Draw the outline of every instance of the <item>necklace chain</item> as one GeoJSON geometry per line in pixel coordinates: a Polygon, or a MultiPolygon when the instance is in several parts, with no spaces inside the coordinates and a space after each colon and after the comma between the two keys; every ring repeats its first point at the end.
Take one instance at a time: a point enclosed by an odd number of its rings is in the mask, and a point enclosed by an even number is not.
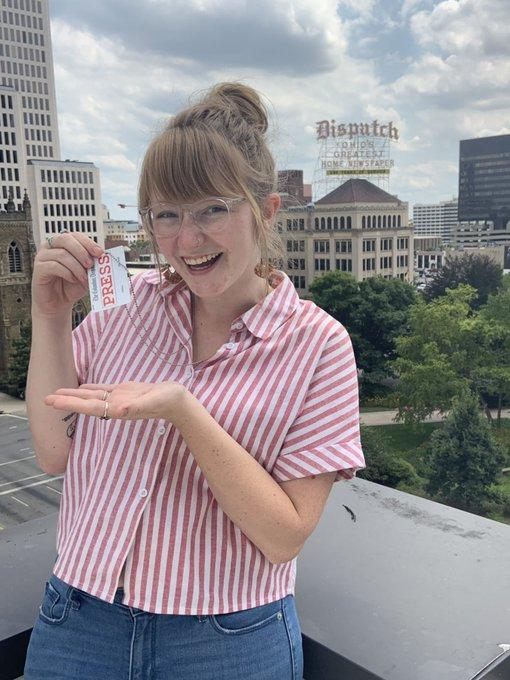
{"type": "MultiPolygon", "coordinates": [[[[110,256],[114,258],[120,266],[121,266],[126,270],[132,295],[140,322],[147,336],[151,332],[147,330],[143,323],[142,317],[140,312],[131,279],[132,279],[132,274],[124,264],[114,255],[110,251],[110,256]]],[[[140,333],[129,312],[128,305],[126,305],[126,311],[133,325],[137,330],[139,337],[146,346],[153,354],[167,363],[171,363],[165,358],[161,356],[161,350],[159,354],[153,350],[153,348],[146,342],[144,337],[140,333]]],[[[189,362],[184,364],[171,364],[177,367],[182,366],[190,367],[194,364],[189,362]]],[[[191,317],[193,321],[193,298],[191,295],[191,317]]],[[[181,350],[176,350],[176,351],[166,355],[166,357],[171,357],[178,353],[181,350]]],[[[189,344],[191,340],[192,336],[190,335],[186,343],[189,344]]]]}

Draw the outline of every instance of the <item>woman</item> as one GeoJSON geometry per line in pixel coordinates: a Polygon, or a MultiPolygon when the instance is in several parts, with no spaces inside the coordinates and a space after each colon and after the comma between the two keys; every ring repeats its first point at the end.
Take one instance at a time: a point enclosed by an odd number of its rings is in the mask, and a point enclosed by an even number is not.
{"type": "Polygon", "coordinates": [[[59,234],[37,252],[33,281],[33,341],[27,390],[27,407],[39,465],[45,472],[65,474],[57,537],[57,556],[29,644],[25,680],[129,678],[301,679],[303,666],[300,628],[294,602],[295,558],[318,521],[334,480],[353,477],[364,464],[359,437],[357,375],[350,339],[341,324],[311,302],[300,300],[288,276],[269,265],[269,257],[282,256],[275,221],[281,200],[275,190],[275,164],[266,143],[267,115],[256,91],[239,83],[224,83],[214,86],[201,101],[178,114],[151,143],[144,158],[139,187],[140,211],[157,257],[162,253],[171,266],[162,279],[161,268],[134,277],[132,303],[89,315],[70,333],[71,305],[86,293],[86,269],[99,253],[85,233],[59,234]],[[62,411],[77,413],[74,433],[62,419],[62,411]]]}

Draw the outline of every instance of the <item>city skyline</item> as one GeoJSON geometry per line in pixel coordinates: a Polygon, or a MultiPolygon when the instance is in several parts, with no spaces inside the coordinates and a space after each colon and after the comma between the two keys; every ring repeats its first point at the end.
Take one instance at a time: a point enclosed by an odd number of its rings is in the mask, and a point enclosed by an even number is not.
{"type": "Polygon", "coordinates": [[[504,0],[351,0],[310,2],[289,0],[276,5],[263,1],[254,6],[243,2],[215,3],[210,0],[174,2],[126,0],[121,16],[115,3],[93,0],[86,4],[50,0],[57,100],[63,158],[93,161],[101,168],[103,199],[113,218],[134,218],[134,212],[116,208],[116,203],[135,203],[138,172],[146,145],[169,116],[188,104],[189,96],[221,80],[239,80],[255,87],[269,99],[273,125],[270,139],[278,168],[303,168],[305,181],[311,182],[319,148],[316,139],[316,122],[324,119],[393,121],[400,133],[391,150],[396,164],[391,176],[390,191],[409,203],[432,203],[457,197],[459,141],[468,138],[508,133],[508,95],[502,94],[510,77],[510,49],[505,38],[507,14],[504,0]]]}

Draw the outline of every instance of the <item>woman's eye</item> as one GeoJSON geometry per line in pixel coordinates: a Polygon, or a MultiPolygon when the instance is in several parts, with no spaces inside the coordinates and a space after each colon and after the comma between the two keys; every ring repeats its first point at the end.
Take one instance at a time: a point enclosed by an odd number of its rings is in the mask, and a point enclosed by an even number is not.
{"type": "Polygon", "coordinates": [[[206,216],[213,216],[222,214],[228,211],[224,207],[220,206],[210,206],[201,212],[203,213],[202,214],[206,216]]]}
{"type": "Polygon", "coordinates": [[[156,219],[173,219],[178,217],[177,213],[168,211],[161,213],[157,215],[156,219]]]}

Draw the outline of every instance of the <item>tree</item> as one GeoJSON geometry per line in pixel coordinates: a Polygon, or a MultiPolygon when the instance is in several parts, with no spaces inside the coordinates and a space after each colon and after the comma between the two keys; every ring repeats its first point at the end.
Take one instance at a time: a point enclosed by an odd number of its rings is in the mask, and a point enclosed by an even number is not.
{"type": "Polygon", "coordinates": [[[428,304],[419,299],[411,309],[409,319],[410,329],[408,335],[398,338],[396,342],[398,357],[394,365],[399,378],[398,390],[399,410],[397,419],[407,422],[419,422],[437,410],[445,414],[450,410],[453,400],[467,389],[477,394],[486,407],[486,414],[491,419],[487,403],[487,395],[499,395],[501,405],[510,387],[510,330],[495,321],[473,311],[470,305],[477,293],[472,287],[461,284],[458,288],[446,291],[445,295],[428,304]]]}
{"type": "Polygon", "coordinates": [[[20,328],[20,337],[13,339],[8,370],[8,381],[17,389],[24,393],[26,387],[26,383],[30,358],[31,346],[31,334],[32,336],[31,319],[26,324],[22,324],[20,328]]]}
{"type": "Polygon", "coordinates": [[[441,296],[445,295],[447,289],[457,288],[461,284],[471,285],[478,293],[477,297],[471,300],[472,309],[477,309],[486,304],[489,294],[497,292],[502,286],[503,269],[488,256],[483,254],[464,253],[460,256],[447,256],[444,266],[440,269],[424,290],[425,300],[430,301],[436,299],[441,296]]]}
{"type": "Polygon", "coordinates": [[[454,399],[451,412],[441,427],[434,431],[430,438],[431,472],[426,491],[437,500],[465,510],[479,513],[485,511],[488,504],[502,499],[497,491],[493,488],[505,459],[505,455],[502,445],[495,440],[491,432],[490,426],[481,414],[477,396],[467,390],[459,397],[454,399]]]}
{"type": "Polygon", "coordinates": [[[371,376],[380,379],[389,375],[391,363],[395,357],[395,338],[405,333],[407,329],[409,309],[416,299],[416,292],[412,285],[399,279],[386,279],[374,276],[358,283],[351,274],[335,271],[315,278],[310,285],[311,300],[343,324],[349,333],[352,340],[358,367],[371,376]]]}
{"type": "Polygon", "coordinates": [[[358,477],[394,488],[403,483],[407,487],[414,487],[418,485],[420,480],[412,464],[400,457],[395,455],[389,451],[387,440],[373,427],[361,426],[361,440],[367,467],[357,472],[358,477]]]}

